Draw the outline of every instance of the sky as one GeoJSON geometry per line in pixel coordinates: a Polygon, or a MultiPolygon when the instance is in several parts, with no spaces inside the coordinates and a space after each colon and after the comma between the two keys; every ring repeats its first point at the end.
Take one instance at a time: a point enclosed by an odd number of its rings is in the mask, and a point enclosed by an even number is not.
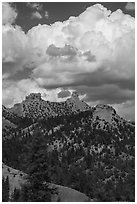
{"type": "Polygon", "coordinates": [[[28,2],[12,2],[14,3],[3,2],[2,7],[2,77],[3,81],[2,85],[3,89],[2,95],[3,99],[3,104],[8,107],[20,102],[30,93],[35,92],[40,92],[43,99],[53,101],[62,101],[71,95],[72,91],[77,91],[82,99],[92,106],[102,103],[109,104],[115,108],[118,114],[128,120],[135,120],[135,4],[131,2],[108,2],[104,3],[94,2],[65,2],[46,3],[28,2]]]}

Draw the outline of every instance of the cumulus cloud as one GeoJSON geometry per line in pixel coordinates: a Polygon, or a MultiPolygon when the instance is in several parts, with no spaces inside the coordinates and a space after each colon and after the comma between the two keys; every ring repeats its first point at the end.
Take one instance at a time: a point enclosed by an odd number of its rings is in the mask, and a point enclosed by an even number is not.
{"type": "Polygon", "coordinates": [[[95,101],[106,103],[113,103],[117,104],[132,100],[134,96],[135,52],[135,19],[129,15],[124,14],[120,9],[114,12],[108,10],[100,4],[97,4],[88,8],[81,14],[77,17],[71,17],[67,20],[63,22],[56,22],[51,25],[39,25],[32,28],[26,34],[18,27],[13,28],[12,26],[6,25],[3,29],[3,74],[7,77],[11,74],[24,69],[31,69],[31,78],[40,89],[55,89],[59,87],[70,87],[79,91],[82,86],[86,87],[84,94],[87,92],[87,98],[88,102],[95,101]]]}
{"type": "Polygon", "coordinates": [[[126,10],[135,10],[135,2],[128,2],[125,7],[126,10]]]}
{"type": "MultiPolygon", "coordinates": [[[[127,77],[130,75],[134,75],[134,18],[128,15],[123,14],[121,10],[118,10],[112,13],[100,5],[96,5],[89,8],[83,13],[78,17],[74,17],[64,22],[57,22],[50,26],[44,25],[40,25],[36,27],[31,29],[28,33],[34,47],[40,48],[44,56],[45,54],[45,60],[39,66],[37,63],[37,67],[34,71],[34,75],[36,78],[36,72],[41,80],[45,81],[46,74],[52,78],[55,71],[59,76],[64,69],[66,71],[65,76],[67,83],[67,77],[71,82],[73,78],[77,78],[77,74],[88,73],[92,73],[97,70],[105,67],[105,72],[109,71],[113,73],[112,75],[117,75],[115,76],[123,75],[123,77],[127,77]],[[66,44],[73,48],[73,57],[63,56],[64,47],[68,49],[68,46],[65,46],[66,44]],[[52,62],[48,55],[56,57],[52,62]],[[93,16],[92,21],[86,19],[91,19],[93,16]]],[[[67,55],[68,50],[66,51],[67,55]]],[[[51,84],[52,86],[52,79],[51,84]]]]}
{"type": "Polygon", "coordinates": [[[2,5],[2,23],[3,25],[7,24],[11,24],[15,22],[16,19],[18,14],[16,10],[16,9],[11,6],[11,3],[5,2],[3,2],[2,5]]]}
{"type": "Polygon", "coordinates": [[[77,50],[73,47],[69,45],[65,45],[65,46],[61,48],[62,47],[56,47],[56,46],[52,44],[53,45],[51,45],[47,48],[46,53],[51,56],[57,57],[58,56],[75,56],[77,54],[77,50]]]}
{"type": "Polygon", "coordinates": [[[29,92],[38,92],[38,88],[36,84],[33,80],[27,79],[23,80],[21,80],[17,82],[15,82],[11,80],[7,80],[3,81],[2,87],[3,89],[2,95],[3,97],[3,104],[4,104],[8,107],[9,107],[15,104],[16,103],[18,103],[22,101],[25,97],[25,95],[29,94],[29,92]],[[29,90],[28,88],[29,86],[29,90]]]}
{"type": "MultiPolygon", "coordinates": [[[[62,98],[63,97],[58,97],[63,90],[62,88],[52,89],[48,90],[42,87],[39,87],[35,80],[29,78],[27,79],[23,79],[19,81],[8,80],[4,80],[3,83],[2,88],[4,89],[2,90],[3,94],[2,93],[3,98],[2,101],[5,106],[6,104],[6,107],[12,107],[14,104],[22,102],[25,98],[25,97],[31,93],[41,93],[42,99],[56,102],[58,101],[59,102],[66,100],[66,98],[69,96],[65,96],[62,98]]],[[[70,89],[69,93],[71,93],[75,90],[71,89],[70,89]]]]}
{"type": "Polygon", "coordinates": [[[31,48],[28,42],[28,39],[24,32],[19,26],[14,27],[10,25],[4,25],[2,29],[2,55],[3,69],[3,73],[10,74],[15,74],[16,72],[24,69],[24,65],[28,62],[30,53],[31,53],[31,48]]]}
{"type": "Polygon", "coordinates": [[[37,11],[33,12],[32,13],[31,18],[34,19],[41,19],[42,17],[42,15],[37,11]]]}

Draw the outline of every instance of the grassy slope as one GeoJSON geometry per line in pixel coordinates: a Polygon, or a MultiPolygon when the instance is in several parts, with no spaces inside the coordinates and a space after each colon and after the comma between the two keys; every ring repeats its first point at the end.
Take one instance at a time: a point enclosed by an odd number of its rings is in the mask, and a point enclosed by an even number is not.
{"type": "MultiPolygon", "coordinates": [[[[51,189],[52,188],[56,188],[58,193],[58,196],[57,194],[52,197],[52,202],[58,202],[56,201],[65,202],[83,202],[92,201],[84,194],[80,192],[70,188],[63,186],[52,184],[50,184],[51,189]]],[[[7,166],[8,165],[3,164],[2,167],[2,174],[6,179],[7,175],[9,177],[10,189],[10,196],[16,186],[17,190],[18,189],[21,187],[21,183],[22,185],[25,181],[25,179],[23,178],[25,175],[24,173],[20,171],[7,166]]]]}

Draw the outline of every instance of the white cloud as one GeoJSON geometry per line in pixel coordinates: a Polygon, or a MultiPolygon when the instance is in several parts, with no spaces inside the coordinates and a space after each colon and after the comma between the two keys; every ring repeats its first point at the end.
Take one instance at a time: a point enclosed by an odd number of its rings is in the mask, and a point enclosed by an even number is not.
{"type": "Polygon", "coordinates": [[[54,78],[54,73],[60,75],[64,70],[67,78],[67,73],[69,78],[72,74],[74,78],[77,73],[91,73],[98,69],[105,67],[106,71],[110,70],[116,74],[120,74],[124,76],[128,76],[134,74],[134,50],[135,52],[134,43],[135,43],[134,34],[135,29],[134,20],[131,16],[123,14],[121,10],[118,10],[112,13],[102,6],[100,5],[96,5],[89,8],[78,17],[72,17],[68,20],[63,22],[57,22],[50,26],[46,25],[39,25],[29,30],[27,34],[17,28],[8,27],[4,27],[3,38],[4,49],[3,54],[3,58],[4,62],[13,59],[17,61],[24,55],[28,54],[28,50],[31,50],[27,59],[27,64],[34,70],[35,76],[38,72],[39,77],[44,78],[47,72],[49,77],[54,78]],[[90,53],[90,58],[95,60],[88,60],[84,53],[90,53]],[[40,76],[40,71],[44,77],[40,76]],[[50,57],[54,55],[54,59],[50,57]],[[130,71],[128,70],[130,65],[130,71]]]}
{"type": "MultiPolygon", "coordinates": [[[[33,28],[28,32],[28,35],[32,44],[34,48],[40,49],[45,60],[40,62],[37,66],[36,70],[34,70],[34,76],[38,75],[39,81],[45,82],[45,86],[54,83],[54,76],[57,75],[56,77],[60,79],[63,71],[63,76],[65,75],[63,82],[65,78],[67,84],[70,79],[70,83],[75,77],[77,73],[91,73],[98,69],[102,68],[108,71],[108,70],[119,76],[119,74],[124,77],[134,76],[134,45],[135,41],[134,36],[134,18],[128,15],[123,14],[121,10],[116,10],[118,11],[112,13],[102,6],[97,5],[89,8],[83,13],[78,17],[73,17],[66,21],[62,22],[57,22],[50,26],[46,25],[40,25],[33,28]],[[70,58],[66,56],[62,56],[60,52],[66,44],[72,46],[76,50],[77,54],[74,53],[73,58],[70,58]],[[80,53],[84,53],[89,52],[95,57],[96,61],[87,61],[84,57],[80,56],[80,53]],[[52,47],[52,55],[54,55],[54,59],[51,60],[48,54],[50,49],[50,56],[52,47]],[[46,76],[52,79],[47,85],[47,81],[45,80],[46,76]]],[[[61,81],[57,80],[56,82],[61,81]]]]}
{"type": "MultiPolygon", "coordinates": [[[[130,87],[131,81],[134,81],[135,63],[135,19],[129,15],[125,15],[120,9],[112,13],[101,5],[97,4],[88,8],[81,14],[77,17],[71,17],[67,20],[63,22],[56,22],[51,25],[39,25],[29,30],[26,34],[18,27],[14,28],[7,25],[3,27],[3,68],[5,76],[12,72],[14,73],[27,67],[33,71],[31,77],[38,87],[51,88],[80,85],[95,86],[96,82],[101,86],[107,83],[109,87],[110,82],[117,86],[123,86],[125,96],[127,88],[127,94],[130,87]],[[120,81],[124,83],[119,83],[120,81]]],[[[19,91],[20,95],[23,93],[19,91]]]]}
{"type": "Polygon", "coordinates": [[[16,82],[8,80],[3,82],[3,95],[2,93],[3,99],[3,104],[5,104],[5,105],[10,107],[11,106],[15,104],[16,103],[18,103],[25,99],[25,96],[32,92],[41,92],[41,91],[37,85],[33,80],[29,79],[26,79],[16,82]],[[28,88],[29,86],[29,90],[28,88]]]}
{"type": "Polygon", "coordinates": [[[28,61],[31,54],[31,47],[29,44],[28,39],[26,35],[19,26],[14,27],[10,25],[4,25],[2,29],[2,53],[3,69],[3,73],[11,74],[15,74],[15,72],[19,71],[24,69],[24,66],[28,61]]]}
{"type": "MultiPolygon", "coordinates": [[[[25,97],[31,93],[41,93],[42,99],[51,101],[58,102],[64,101],[69,97],[62,98],[58,98],[58,93],[62,91],[62,88],[52,89],[48,90],[44,88],[40,88],[36,82],[34,80],[30,79],[22,79],[24,80],[14,82],[14,81],[11,80],[3,81],[3,91],[2,98],[3,104],[5,104],[7,108],[8,107],[12,107],[14,104],[22,102],[25,98],[25,97]],[[28,88],[29,86],[29,90],[28,88]]],[[[73,90],[70,89],[71,94],[73,90]]]]}
{"type": "Polygon", "coordinates": [[[34,18],[38,19],[42,19],[42,15],[37,11],[33,12],[32,13],[31,18],[34,19],[34,18]]]}
{"type": "Polygon", "coordinates": [[[3,2],[2,5],[2,24],[11,24],[15,22],[17,15],[18,15],[16,10],[12,7],[10,3],[6,2],[3,2]]]}
{"type": "Polygon", "coordinates": [[[135,10],[135,2],[128,2],[125,7],[126,10],[135,10]]]}

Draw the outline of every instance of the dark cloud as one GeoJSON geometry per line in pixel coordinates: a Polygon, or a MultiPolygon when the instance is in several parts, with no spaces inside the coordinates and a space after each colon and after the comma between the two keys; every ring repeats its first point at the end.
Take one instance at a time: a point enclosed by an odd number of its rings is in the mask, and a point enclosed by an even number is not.
{"type": "Polygon", "coordinates": [[[96,61],[96,59],[94,55],[92,55],[90,51],[86,51],[88,52],[84,52],[83,56],[84,56],[88,57],[85,59],[90,62],[96,61]]]}
{"type": "Polygon", "coordinates": [[[19,69],[19,64],[15,62],[5,62],[7,63],[3,63],[2,66],[3,67],[2,72],[3,74],[7,73],[11,75],[12,77],[19,69]]]}
{"type": "MultiPolygon", "coordinates": [[[[56,46],[52,44],[53,45],[51,45],[47,48],[46,52],[49,56],[56,57],[66,56],[68,57],[67,60],[68,61],[74,60],[73,59],[77,54],[80,57],[85,57],[85,60],[89,62],[94,62],[96,61],[96,57],[95,56],[91,54],[91,51],[87,51],[83,53],[77,52],[79,51],[75,48],[69,45],[65,45],[64,47],[56,47],[56,46]]],[[[66,58],[65,61],[66,63],[66,58]]]]}
{"type": "Polygon", "coordinates": [[[56,46],[52,44],[53,45],[50,45],[47,49],[46,53],[51,56],[55,57],[60,56],[74,56],[78,53],[77,52],[76,48],[73,48],[73,47],[69,45],[65,45],[65,46],[61,48],[62,47],[56,47],[56,46]]]}
{"type": "Polygon", "coordinates": [[[64,90],[58,93],[58,98],[62,98],[69,97],[71,94],[71,92],[67,90],[64,90]]]}
{"type": "Polygon", "coordinates": [[[115,85],[103,85],[101,86],[91,87],[85,86],[71,87],[71,88],[75,89],[82,94],[86,94],[87,95],[86,100],[88,102],[92,102],[99,101],[99,103],[112,104],[118,104],[126,102],[128,100],[133,100],[134,98],[134,91],[125,89],[126,90],[121,89],[115,85]]]}
{"type": "Polygon", "coordinates": [[[24,79],[28,79],[32,72],[32,71],[33,70],[29,69],[25,68],[27,69],[21,70],[19,71],[14,74],[13,77],[11,74],[8,78],[9,80],[13,80],[16,81],[24,79]]]}
{"type": "Polygon", "coordinates": [[[98,69],[98,70],[92,73],[83,73],[77,74],[79,73],[74,74],[70,74],[69,78],[72,79],[70,82],[66,83],[66,82],[59,84],[59,82],[58,82],[53,85],[46,85],[45,88],[49,88],[50,89],[60,87],[58,86],[65,87],[71,86],[76,87],[80,86],[95,87],[100,87],[105,85],[110,86],[110,87],[114,85],[115,86],[119,87],[119,89],[125,90],[129,90],[134,91],[135,89],[135,77],[123,77],[116,75],[110,71],[104,71],[103,68],[102,69],[98,69]]]}
{"type": "Polygon", "coordinates": [[[113,85],[114,84],[123,89],[135,90],[135,78],[133,77],[129,77],[131,78],[126,77],[124,78],[119,75],[120,76],[118,76],[114,74],[110,71],[107,72],[102,69],[101,71],[100,69],[92,73],[85,73],[79,74],[76,76],[75,85],[85,85],[91,87],[99,86],[107,84],[113,85]]]}

